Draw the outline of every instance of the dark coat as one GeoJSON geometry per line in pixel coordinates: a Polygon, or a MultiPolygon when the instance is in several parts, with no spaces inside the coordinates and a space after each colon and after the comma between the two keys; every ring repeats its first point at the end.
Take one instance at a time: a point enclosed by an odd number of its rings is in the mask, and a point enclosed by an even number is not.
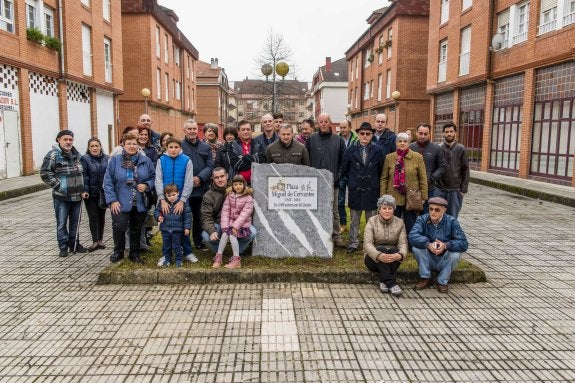
{"type": "Polygon", "coordinates": [[[201,181],[199,186],[194,188],[190,197],[201,197],[208,190],[214,165],[214,160],[211,151],[211,147],[203,141],[198,140],[194,143],[192,143],[185,138],[182,142],[182,152],[188,156],[191,160],[193,165],[193,175],[199,177],[201,181]]]}
{"type": "Polygon", "coordinates": [[[175,204],[169,204],[169,214],[163,214],[162,210],[161,203],[158,203],[155,210],[154,214],[154,218],[158,221],[159,217],[163,216],[164,220],[159,226],[160,231],[164,232],[173,233],[182,232],[186,229],[191,230],[192,220],[191,210],[188,204],[189,203],[185,203],[183,212],[180,214],[175,214],[174,212],[175,204]]]}
{"type": "Polygon", "coordinates": [[[333,175],[334,186],[337,187],[341,172],[341,166],[345,149],[345,145],[343,139],[338,135],[331,133],[333,132],[323,133],[318,132],[312,134],[306,144],[310,159],[310,166],[319,169],[328,169],[333,175]]]}
{"type": "Polygon", "coordinates": [[[372,144],[376,144],[382,148],[384,157],[388,154],[396,151],[396,134],[392,131],[390,129],[386,128],[379,139],[374,133],[372,140],[372,144]]]}
{"type": "Polygon", "coordinates": [[[252,139],[250,145],[250,155],[242,155],[242,145],[239,140],[237,140],[224,144],[219,150],[216,156],[215,167],[223,167],[228,173],[228,178],[232,179],[234,175],[239,174],[239,172],[249,170],[252,162],[261,163],[265,163],[265,149],[259,141],[252,139]]]}
{"type": "Polygon", "coordinates": [[[384,162],[383,150],[379,146],[372,144],[367,145],[368,154],[365,166],[362,159],[361,146],[357,143],[353,143],[345,152],[342,165],[342,176],[348,178],[348,205],[350,209],[357,210],[377,210],[377,200],[380,195],[380,177],[384,162]]]}
{"type": "Polygon", "coordinates": [[[424,160],[428,182],[428,191],[434,190],[434,188],[445,173],[447,168],[447,164],[442,150],[440,146],[430,141],[428,141],[424,146],[420,146],[417,142],[410,144],[409,148],[413,151],[421,154],[424,160]]]}
{"type": "Polygon", "coordinates": [[[84,154],[81,158],[83,168],[84,184],[84,192],[88,192],[90,197],[94,198],[99,196],[101,190],[103,190],[103,183],[104,177],[108,163],[109,156],[105,154],[95,157],[90,154],[84,154]]]}

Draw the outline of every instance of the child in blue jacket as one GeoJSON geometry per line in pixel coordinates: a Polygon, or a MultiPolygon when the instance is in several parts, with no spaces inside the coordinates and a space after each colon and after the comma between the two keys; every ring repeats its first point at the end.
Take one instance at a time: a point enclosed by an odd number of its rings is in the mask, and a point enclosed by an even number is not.
{"type": "Polygon", "coordinates": [[[158,203],[154,214],[155,219],[159,222],[159,226],[162,236],[163,245],[162,246],[162,252],[164,259],[162,266],[167,268],[172,262],[172,252],[175,253],[175,264],[178,268],[182,267],[183,257],[182,244],[181,240],[183,231],[185,236],[188,236],[191,228],[191,211],[189,205],[185,202],[184,210],[180,215],[174,212],[175,205],[179,199],[179,194],[178,187],[174,184],[168,184],[164,189],[164,198],[169,204],[169,213],[163,214],[161,203],[158,203]]]}

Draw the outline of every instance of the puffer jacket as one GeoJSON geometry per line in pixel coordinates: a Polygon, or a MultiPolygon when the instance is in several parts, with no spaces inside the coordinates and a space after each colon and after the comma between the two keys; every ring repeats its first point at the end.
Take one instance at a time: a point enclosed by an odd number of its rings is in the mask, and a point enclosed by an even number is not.
{"type": "Polygon", "coordinates": [[[252,188],[246,187],[243,194],[238,194],[230,190],[228,193],[223,205],[221,215],[221,226],[223,230],[232,227],[239,230],[241,228],[251,228],[253,207],[254,206],[252,194],[252,188]]]}
{"type": "Polygon", "coordinates": [[[409,242],[412,246],[417,248],[426,249],[430,243],[434,242],[436,239],[445,243],[447,251],[454,252],[465,252],[468,248],[468,242],[466,236],[457,220],[448,214],[444,214],[440,222],[436,226],[432,223],[429,214],[423,214],[418,217],[414,226],[409,234],[409,242]]]}
{"type": "Polygon", "coordinates": [[[174,214],[175,203],[169,205],[169,214],[163,214],[161,206],[161,202],[159,202],[156,207],[154,214],[154,218],[158,221],[159,217],[163,215],[164,221],[159,225],[159,229],[163,232],[167,232],[172,233],[182,232],[186,229],[191,230],[192,221],[191,210],[187,202],[184,206],[184,211],[180,214],[174,214]]]}
{"type": "Polygon", "coordinates": [[[100,191],[103,187],[103,181],[109,159],[109,155],[102,154],[99,156],[93,156],[90,154],[86,154],[81,157],[83,167],[84,183],[84,192],[88,193],[91,198],[99,197],[100,191]]]}
{"type": "Polygon", "coordinates": [[[379,214],[377,214],[369,219],[364,230],[364,253],[375,261],[381,252],[376,249],[376,247],[382,245],[390,247],[396,247],[399,249],[399,253],[405,258],[408,252],[408,244],[405,226],[403,220],[397,217],[393,216],[390,221],[383,220],[379,214]]]}
{"type": "Polygon", "coordinates": [[[81,161],[81,156],[74,146],[68,153],[62,151],[59,145],[55,144],[52,150],[47,153],[43,161],[40,172],[41,180],[52,188],[52,192],[53,198],[66,201],[81,201],[81,195],[84,190],[84,184],[83,169],[81,161]]]}
{"type": "MultiPolygon", "coordinates": [[[[419,153],[410,150],[404,157],[405,174],[407,187],[416,188],[421,191],[422,200],[428,200],[428,184],[425,166],[423,158],[419,153]]],[[[389,194],[395,198],[397,206],[406,206],[406,195],[400,193],[393,187],[395,167],[398,155],[396,151],[387,155],[385,159],[380,182],[380,195],[389,194]]]]}

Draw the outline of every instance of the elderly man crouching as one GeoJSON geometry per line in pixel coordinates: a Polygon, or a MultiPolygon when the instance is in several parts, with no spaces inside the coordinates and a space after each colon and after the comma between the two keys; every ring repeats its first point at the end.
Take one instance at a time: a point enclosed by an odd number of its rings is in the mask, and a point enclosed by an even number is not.
{"type": "Polygon", "coordinates": [[[468,241],[458,221],[453,217],[445,213],[448,205],[447,201],[439,196],[428,199],[429,207],[429,213],[418,217],[414,226],[409,234],[409,241],[419,266],[419,273],[420,279],[415,286],[416,290],[426,289],[431,283],[431,270],[438,270],[437,286],[439,292],[448,293],[448,284],[451,273],[459,261],[460,253],[466,251],[468,247],[468,241]]]}

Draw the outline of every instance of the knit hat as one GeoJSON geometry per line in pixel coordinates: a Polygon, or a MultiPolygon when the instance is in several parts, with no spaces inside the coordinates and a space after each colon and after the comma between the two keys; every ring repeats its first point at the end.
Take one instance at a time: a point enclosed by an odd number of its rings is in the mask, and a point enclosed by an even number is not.
{"type": "Polygon", "coordinates": [[[363,122],[360,126],[356,131],[357,132],[361,131],[362,130],[368,130],[372,132],[372,133],[375,132],[375,131],[369,122],[363,122]]]}
{"type": "Polygon", "coordinates": [[[74,137],[74,135],[72,131],[70,130],[63,130],[59,131],[56,137],[56,141],[63,136],[68,135],[74,137]]]}
{"type": "Polygon", "coordinates": [[[431,204],[440,205],[446,207],[448,206],[448,202],[444,198],[438,197],[433,197],[428,200],[428,204],[431,205],[431,204]]]}

